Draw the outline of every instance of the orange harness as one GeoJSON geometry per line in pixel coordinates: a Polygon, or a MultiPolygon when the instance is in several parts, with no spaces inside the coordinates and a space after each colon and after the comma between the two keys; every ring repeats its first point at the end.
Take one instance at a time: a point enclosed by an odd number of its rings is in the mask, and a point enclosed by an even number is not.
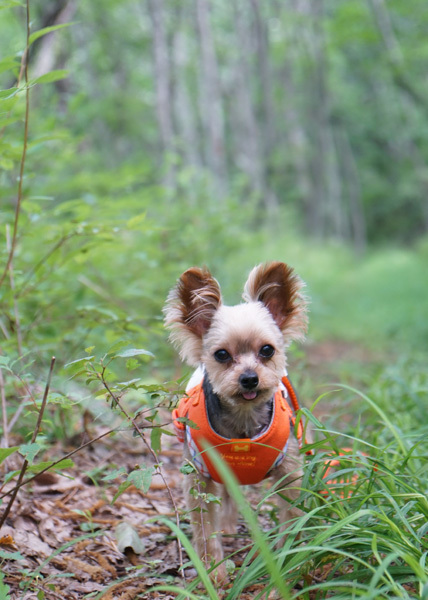
{"type": "MultiPolygon", "coordinates": [[[[225,438],[214,431],[209,421],[203,389],[201,382],[190,390],[187,395],[180,400],[177,408],[172,412],[173,422],[178,439],[182,442],[186,439],[194,463],[200,474],[213,478],[216,482],[223,483],[209,458],[204,451],[204,443],[216,448],[220,455],[234,473],[240,484],[244,485],[258,483],[266,477],[272,469],[279,465],[285,457],[290,433],[290,427],[294,428],[296,420],[295,413],[299,408],[296,394],[288,378],[285,376],[281,379],[285,389],[278,389],[274,396],[272,419],[267,429],[253,438],[233,439],[225,438]],[[197,428],[178,420],[185,417],[197,426],[197,428]],[[287,396],[291,404],[293,408],[290,407],[287,396]]],[[[300,448],[303,442],[303,426],[300,420],[296,435],[300,448]]]]}

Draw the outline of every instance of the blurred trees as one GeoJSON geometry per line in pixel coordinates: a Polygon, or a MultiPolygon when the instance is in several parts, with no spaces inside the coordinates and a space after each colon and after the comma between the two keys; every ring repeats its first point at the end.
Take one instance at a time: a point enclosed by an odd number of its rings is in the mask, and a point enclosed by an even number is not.
{"type": "MultiPolygon", "coordinates": [[[[33,30],[74,20],[72,27],[40,38],[32,45],[30,69],[33,78],[53,69],[69,68],[68,78],[56,82],[50,89],[34,89],[32,107],[37,113],[37,129],[61,129],[78,141],[80,166],[74,161],[58,168],[69,183],[56,200],[67,200],[79,186],[73,176],[84,167],[116,169],[125,164],[139,164],[147,180],[165,183],[172,198],[188,211],[192,206],[192,184],[183,195],[182,182],[192,171],[210,179],[212,201],[219,204],[230,195],[237,197],[246,211],[255,205],[258,217],[281,223],[283,206],[298,218],[311,235],[343,239],[362,249],[367,242],[395,239],[407,242],[428,230],[428,204],[426,198],[428,183],[428,96],[426,70],[428,17],[424,0],[289,0],[282,2],[274,0],[105,0],[79,4],[74,0],[53,0],[32,4],[33,30]]],[[[24,46],[23,11],[13,2],[3,1],[0,48],[3,57],[11,57],[24,46]]],[[[1,75],[4,88],[17,76],[17,61],[1,75]]]]}
{"type": "MultiPolygon", "coordinates": [[[[9,369],[4,383],[11,397],[20,396],[19,383],[55,354],[62,363],[81,357],[85,349],[100,356],[118,341],[149,349],[157,356],[150,371],[170,371],[173,351],[166,345],[161,312],[168,289],[181,271],[193,264],[206,264],[221,277],[228,292],[239,294],[236,274],[261,260],[276,258],[293,261],[289,248],[295,248],[319,276],[336,298],[338,287],[353,291],[353,280],[361,281],[353,266],[327,273],[319,243],[313,250],[301,230],[322,240],[336,238],[363,249],[367,243],[389,241],[412,242],[428,229],[428,124],[426,66],[428,51],[426,0],[109,0],[82,2],[75,0],[30,0],[31,24],[28,82],[25,69],[26,15],[21,0],[0,0],[0,363],[9,369]],[[30,101],[26,119],[27,91],[30,101]]],[[[424,313],[402,309],[425,340],[424,313]]],[[[407,297],[410,286],[401,275],[395,284],[407,297]]],[[[400,256],[391,265],[391,280],[399,272],[400,256]]],[[[421,263],[426,260],[426,242],[421,241],[421,263]]],[[[371,303],[362,304],[364,315],[372,311],[371,303]]],[[[335,269],[342,258],[334,248],[335,269]]],[[[383,282],[375,270],[372,280],[383,282]]]]}

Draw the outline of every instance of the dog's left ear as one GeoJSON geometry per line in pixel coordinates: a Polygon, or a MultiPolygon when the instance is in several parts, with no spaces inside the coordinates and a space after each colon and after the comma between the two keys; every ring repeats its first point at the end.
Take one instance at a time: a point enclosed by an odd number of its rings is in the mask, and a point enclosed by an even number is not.
{"type": "Polygon", "coordinates": [[[192,267],[183,273],[175,286],[170,293],[164,310],[166,327],[171,330],[170,340],[179,348],[181,356],[191,365],[197,366],[201,360],[202,350],[202,338],[209,329],[215,313],[222,302],[220,287],[217,281],[206,268],[192,267]]]}
{"type": "Polygon", "coordinates": [[[282,331],[285,341],[298,340],[303,340],[307,329],[307,303],[302,291],[304,284],[298,275],[294,273],[293,269],[284,263],[275,261],[259,265],[252,270],[245,285],[243,297],[247,302],[262,302],[270,312],[280,330],[282,331]]]}

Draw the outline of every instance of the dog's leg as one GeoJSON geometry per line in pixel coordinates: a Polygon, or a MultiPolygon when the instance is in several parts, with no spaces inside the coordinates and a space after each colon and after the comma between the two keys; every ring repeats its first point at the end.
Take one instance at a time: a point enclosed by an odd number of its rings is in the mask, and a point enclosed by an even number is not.
{"type": "Polygon", "coordinates": [[[225,534],[232,534],[236,533],[237,523],[237,518],[238,516],[236,504],[225,487],[224,487],[222,491],[221,516],[222,514],[222,529],[225,534]]]}
{"type": "Polygon", "coordinates": [[[296,439],[292,436],[289,441],[289,445],[286,456],[284,460],[275,471],[274,476],[276,481],[281,480],[278,491],[277,500],[279,510],[280,532],[281,536],[278,543],[279,548],[285,543],[287,536],[283,534],[289,527],[289,521],[298,517],[303,514],[301,510],[291,504],[299,497],[301,482],[303,477],[302,464],[302,458],[299,454],[299,447],[296,439]]]}
{"type": "MultiPolygon", "coordinates": [[[[209,494],[222,498],[221,486],[217,484],[211,479],[196,473],[184,477],[184,491],[192,527],[193,545],[199,557],[203,559],[208,569],[212,564],[220,562],[223,558],[223,552],[220,521],[221,507],[217,502],[213,501],[207,502],[205,497],[209,494]]],[[[226,570],[224,564],[220,564],[211,575],[213,579],[219,582],[226,578],[226,570]]]]}

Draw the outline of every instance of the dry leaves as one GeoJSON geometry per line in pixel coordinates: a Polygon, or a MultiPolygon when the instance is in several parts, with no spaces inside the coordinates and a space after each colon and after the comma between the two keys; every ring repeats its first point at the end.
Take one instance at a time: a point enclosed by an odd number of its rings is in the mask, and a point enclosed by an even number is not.
{"type": "MultiPolygon", "coordinates": [[[[12,553],[10,560],[3,561],[4,583],[10,587],[10,597],[6,600],[59,600],[82,600],[88,596],[106,600],[160,599],[165,600],[175,597],[165,592],[150,592],[152,587],[168,583],[182,586],[177,543],[167,526],[156,521],[156,516],[165,515],[175,518],[165,483],[156,475],[147,494],[131,486],[111,505],[120,481],[102,481],[102,476],[118,467],[125,467],[127,473],[132,471],[137,463],[151,465],[152,457],[140,442],[117,438],[101,440],[94,449],[87,448],[74,456],[75,467],[64,476],[48,473],[21,489],[6,524],[0,532],[0,551],[12,553]],[[117,539],[115,531],[126,523],[126,528],[117,539]],[[105,471],[97,479],[96,472],[105,467],[105,471]]],[[[166,438],[162,455],[162,470],[178,506],[183,507],[180,469],[181,463],[181,448],[175,438],[166,438]]],[[[226,549],[230,551],[245,545],[245,540],[226,539],[226,549]]],[[[254,588],[241,596],[241,600],[251,600],[256,592],[254,588]]],[[[186,575],[189,580],[197,573],[192,569],[186,569],[186,575]]],[[[63,448],[56,448],[58,456],[68,450],[63,448]]],[[[235,556],[235,564],[240,565],[240,557],[235,556]]]]}
{"type": "MultiPolygon", "coordinates": [[[[164,484],[158,477],[154,478],[152,487],[147,495],[131,486],[112,506],[111,501],[119,485],[118,481],[108,481],[108,486],[100,479],[94,485],[95,473],[101,467],[124,466],[129,473],[137,463],[150,464],[151,458],[141,443],[137,454],[135,440],[128,446],[128,441],[115,439],[100,442],[95,450],[86,449],[75,456],[75,467],[64,476],[48,473],[21,489],[5,525],[0,532],[0,551],[9,553],[10,559],[3,562],[4,582],[10,589],[10,600],[35,599],[39,596],[49,600],[65,599],[76,600],[96,592],[101,593],[103,599],[134,598],[154,585],[165,583],[165,573],[179,581],[179,564],[177,546],[167,526],[147,521],[160,514],[174,515],[164,484]],[[115,537],[115,528],[125,522],[133,536],[119,546],[115,537]],[[144,540],[144,545],[138,545],[137,539],[144,540]]],[[[182,502],[178,470],[181,462],[179,450],[172,448],[163,458],[163,471],[178,503],[182,502]]],[[[57,454],[63,453],[65,449],[57,448],[57,454]]]]}

